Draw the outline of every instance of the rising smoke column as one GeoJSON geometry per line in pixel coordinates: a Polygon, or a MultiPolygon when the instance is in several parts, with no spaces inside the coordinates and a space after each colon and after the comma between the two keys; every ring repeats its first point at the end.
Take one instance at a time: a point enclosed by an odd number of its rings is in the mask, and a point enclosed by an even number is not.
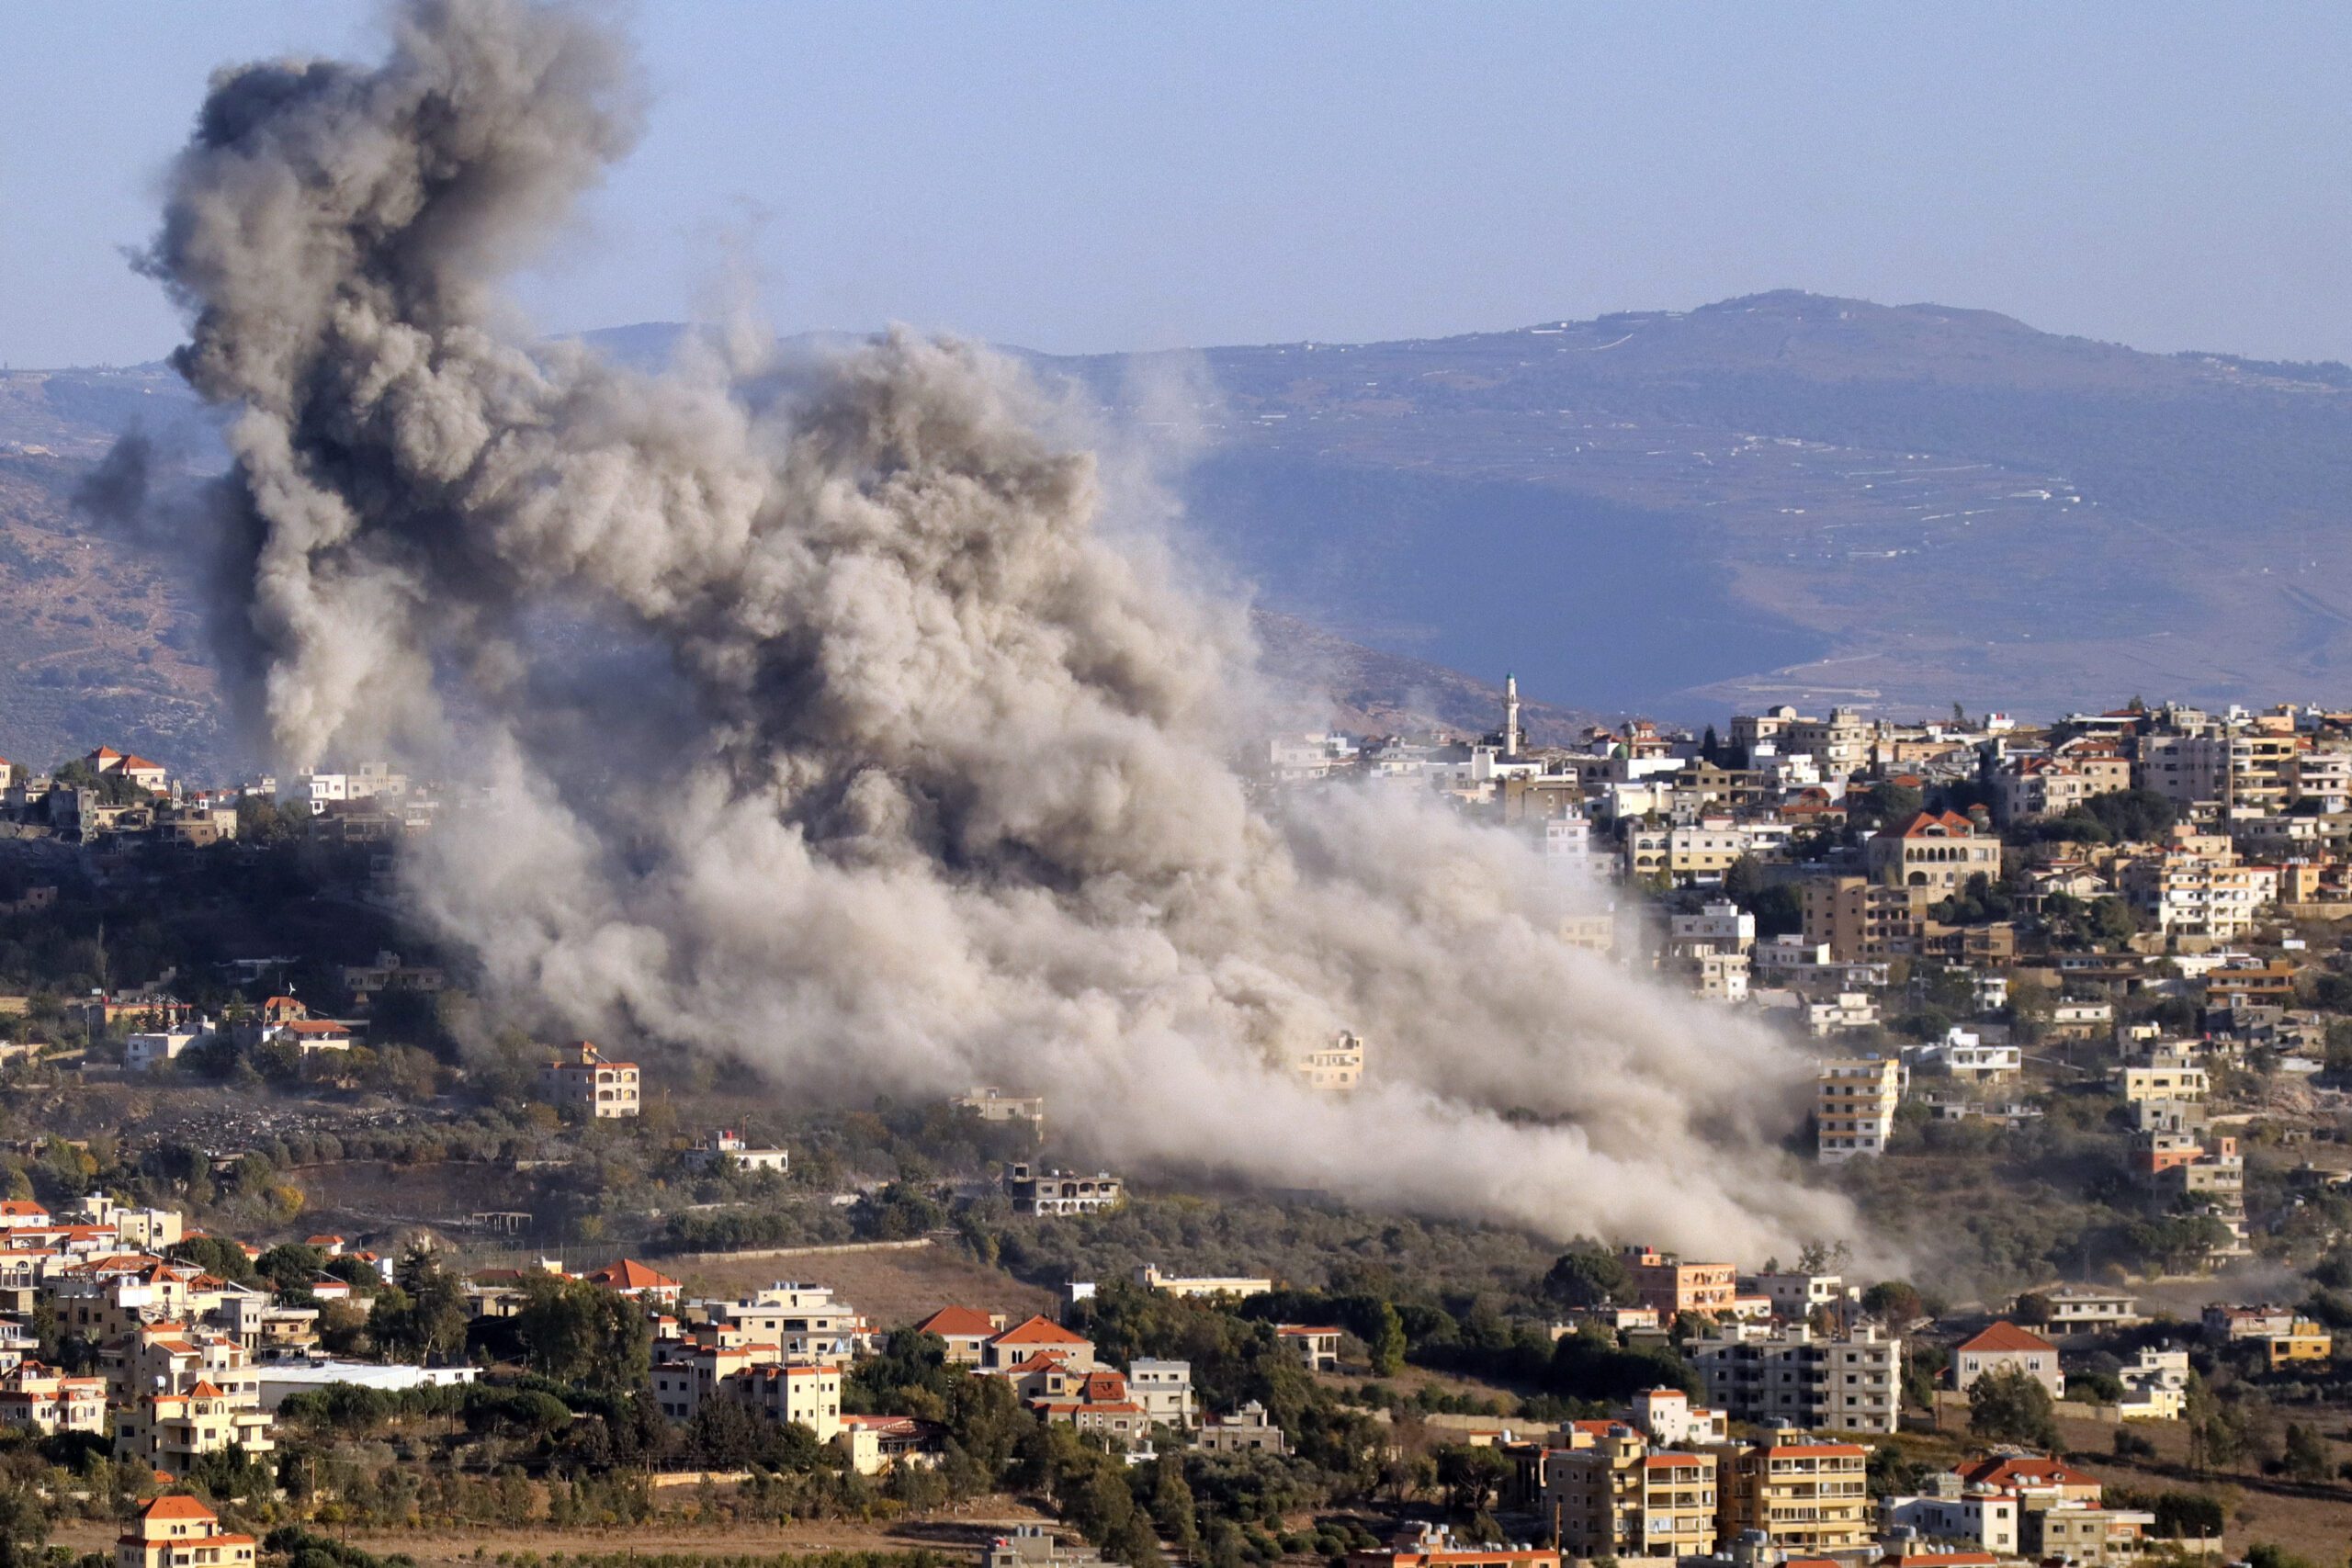
{"type": "Polygon", "coordinates": [[[988,1080],[1053,1095],[1057,1120],[1103,1157],[1337,1190],[1369,1201],[1748,1255],[1853,1229],[1846,1205],[1795,1180],[1775,1144],[1800,1113],[1806,1066],[1754,1025],[1656,993],[1552,937],[1555,906],[1524,844],[1396,792],[1337,790],[1275,805],[1254,801],[1229,763],[1251,710],[1250,652],[1239,607],[1185,589],[1167,550],[1125,523],[1140,509],[1068,432],[1070,412],[1005,363],[972,346],[895,333],[800,379],[705,346],[668,375],[639,375],[575,348],[532,352],[495,290],[635,137],[638,93],[625,51],[577,13],[510,0],[418,0],[395,13],[383,64],[262,63],[216,76],[145,264],[189,315],[177,367],[205,400],[230,409],[233,469],[188,527],[215,558],[225,664],[284,765],[377,750],[475,788],[406,867],[417,915],[480,955],[493,995],[532,1020],[609,1038],[650,1037],[741,1059],[793,1097],[943,1093],[988,1080]],[[1306,1090],[1283,1064],[1343,1025],[1371,1037],[1376,1082],[1344,1100],[1306,1090]]]}

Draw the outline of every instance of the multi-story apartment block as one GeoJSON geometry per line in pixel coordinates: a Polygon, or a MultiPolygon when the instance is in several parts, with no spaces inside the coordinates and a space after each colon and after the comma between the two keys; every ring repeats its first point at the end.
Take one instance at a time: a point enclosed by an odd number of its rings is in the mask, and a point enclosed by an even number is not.
{"type": "Polygon", "coordinates": [[[1715,1454],[1652,1450],[1638,1431],[1614,1424],[1579,1447],[1545,1454],[1539,1506],[1546,1523],[1563,1546],[1578,1558],[1704,1557],[1715,1549],[1718,1500],[1715,1454]]]}
{"type": "Polygon", "coordinates": [[[539,1070],[540,1091],[556,1106],[573,1109],[584,1116],[601,1119],[634,1118],[641,1113],[640,1070],[636,1063],[607,1060],[594,1043],[582,1040],[560,1048],[539,1070]]]}
{"type": "Polygon", "coordinates": [[[853,1306],[837,1299],[829,1287],[779,1281],[736,1301],[708,1303],[714,1343],[729,1347],[757,1345],[774,1347],[778,1360],[841,1367],[875,1346],[874,1326],[853,1306]]]}
{"type": "Polygon", "coordinates": [[[1842,964],[1878,964],[1916,951],[1929,898],[1908,888],[1892,887],[1856,875],[1809,878],[1802,886],[1803,937],[1807,944],[1826,948],[1833,961],[1842,964]]]}
{"type": "Polygon", "coordinates": [[[1130,1361],[1127,1375],[1130,1399],[1141,1407],[1148,1422],[1188,1431],[1195,1422],[1192,1363],[1182,1360],[1137,1358],[1130,1361]]]}
{"type": "Polygon", "coordinates": [[[2273,866],[2240,864],[2236,854],[2225,847],[2216,852],[2175,849],[2130,860],[2121,869],[2120,891],[2142,919],[2164,934],[2234,941],[2251,931],[2260,911],[2277,900],[2278,871],[2273,866]]]}
{"type": "Polygon", "coordinates": [[[1795,1557],[1860,1551],[1871,1543],[1872,1511],[1866,1474],[1867,1452],[1860,1444],[1813,1441],[1800,1435],[1783,1433],[1758,1445],[1727,1450],[1720,1461],[1718,1536],[1732,1540],[1749,1531],[1761,1531],[1770,1543],[1795,1557]]]}
{"type": "Polygon", "coordinates": [[[1883,1154],[1892,1135],[1902,1087],[1902,1066],[1898,1059],[1871,1056],[1826,1060],[1819,1067],[1816,1101],[1818,1157],[1830,1162],[1883,1154]]]}
{"type": "Polygon", "coordinates": [[[2025,757],[2003,765],[1993,776],[1992,807],[1996,821],[2005,824],[2062,815],[2098,795],[2128,790],[2132,783],[2132,765],[2120,756],[2086,756],[2071,758],[2025,757]]]}
{"type": "Polygon", "coordinates": [[[1746,1323],[1719,1325],[1712,1336],[1692,1342],[1690,1355],[1706,1382],[1708,1400],[1736,1420],[1841,1431],[1892,1432],[1897,1428],[1901,1402],[1902,1341],[1868,1324],[1841,1334],[1817,1335],[1803,1323],[1770,1331],[1746,1323]]]}
{"type": "Polygon", "coordinates": [[[1729,1311],[1737,1294],[1737,1268],[1729,1263],[1685,1262],[1674,1255],[1640,1246],[1625,1247],[1621,1254],[1640,1303],[1668,1321],[1682,1312],[1713,1314],[1729,1311]]]}

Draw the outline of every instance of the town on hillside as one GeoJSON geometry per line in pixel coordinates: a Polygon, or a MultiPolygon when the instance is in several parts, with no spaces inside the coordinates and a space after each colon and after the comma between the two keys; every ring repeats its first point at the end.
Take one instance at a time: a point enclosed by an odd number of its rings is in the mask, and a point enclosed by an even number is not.
{"type": "MultiPolygon", "coordinates": [[[[0,870],[0,1536],[61,1562],[111,1551],[120,1568],[208,1568],[315,1551],[349,1568],[454,1541],[512,1560],[616,1526],[788,1546],[814,1540],[925,1568],[947,1551],[1005,1568],[1095,1562],[1527,1568],[1650,1557],[1697,1564],[2104,1565],[2315,1551],[2352,1525],[2352,716],[2128,705],[2037,728],[1995,715],[1913,723],[1778,709],[1691,734],[1637,721],[1556,748],[1526,741],[1512,682],[1493,734],[1275,739],[1253,788],[1400,790],[1519,840],[1566,946],[1775,1031],[1817,1081],[1787,1152],[1913,1262],[1868,1273],[1841,1236],[1786,1257],[1688,1258],[1626,1236],[1555,1247],[1504,1227],[1399,1218],[1320,1192],[1258,1193],[1098,1168],[1082,1158],[1085,1110],[1041,1081],[856,1109],[742,1093],[745,1068],[663,1043],[533,1038],[482,1003],[473,964],[402,922],[395,857],[464,802],[381,765],[203,786],[107,745],[40,773],[9,764],[0,870]]],[[[1317,1092],[1351,1096],[1381,1077],[1380,1040],[1343,1028],[1275,1066],[1317,1092]]]]}

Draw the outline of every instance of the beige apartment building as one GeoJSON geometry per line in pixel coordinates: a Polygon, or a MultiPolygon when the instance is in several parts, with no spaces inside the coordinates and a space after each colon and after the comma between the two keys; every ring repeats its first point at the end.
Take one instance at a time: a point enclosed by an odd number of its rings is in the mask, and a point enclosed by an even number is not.
{"type": "Polygon", "coordinates": [[[634,1063],[607,1060],[594,1044],[582,1040],[560,1048],[539,1070],[540,1089],[552,1104],[575,1110],[583,1116],[603,1119],[637,1117],[641,1110],[639,1067],[634,1063]]]}
{"type": "Polygon", "coordinates": [[[1800,1435],[1787,1435],[1753,1447],[1735,1448],[1723,1457],[1720,1464],[1718,1536],[1731,1540],[1750,1530],[1763,1531],[1773,1545],[1794,1556],[1858,1551],[1870,1546],[1873,1534],[1873,1509],[1866,1479],[1867,1452],[1860,1444],[1812,1441],[1800,1435]]]}
{"type": "Polygon", "coordinates": [[[1809,945],[1829,947],[1831,959],[1839,964],[1875,963],[1916,951],[1928,899],[1911,888],[1884,886],[1871,879],[1851,875],[1807,879],[1801,890],[1804,941],[1809,945]]]}
{"type": "Polygon", "coordinates": [[[1832,1162],[1883,1154],[1893,1132],[1903,1083],[1899,1060],[1871,1056],[1825,1060],[1819,1069],[1816,1098],[1817,1151],[1821,1160],[1832,1162]]]}
{"type": "Polygon", "coordinates": [[[1677,1558],[1711,1555],[1717,1538],[1716,1454],[1651,1450],[1642,1435],[1629,1427],[1614,1425],[1583,1447],[1545,1454],[1539,1508],[1561,1545],[1579,1559],[1643,1557],[1677,1558]]]}
{"type": "Polygon", "coordinates": [[[1737,1294],[1737,1269],[1736,1264],[1709,1262],[1685,1262],[1675,1256],[1645,1247],[1628,1247],[1621,1254],[1641,1303],[1657,1311],[1667,1321],[1682,1312],[1711,1314],[1728,1311],[1737,1294]]]}
{"type": "Polygon", "coordinates": [[[184,1476],[203,1458],[238,1449],[250,1458],[272,1453],[276,1446],[269,1434],[273,1420],[267,1413],[236,1399],[209,1382],[199,1382],[182,1393],[146,1394],[118,1411],[114,1451],[118,1461],[132,1461],[175,1476],[184,1476]]]}

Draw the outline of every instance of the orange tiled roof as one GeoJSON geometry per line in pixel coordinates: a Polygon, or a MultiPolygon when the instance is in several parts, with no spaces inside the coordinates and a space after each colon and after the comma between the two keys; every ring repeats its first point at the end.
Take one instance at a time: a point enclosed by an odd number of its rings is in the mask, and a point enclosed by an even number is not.
{"type": "Polygon", "coordinates": [[[1976,1336],[1958,1346],[1958,1352],[2018,1352],[2038,1351],[2056,1354],[2057,1347],[2046,1338],[2004,1320],[1996,1322],[1976,1336]]]}
{"type": "Polygon", "coordinates": [[[917,1331],[949,1337],[987,1337],[994,1333],[994,1325],[986,1313],[967,1307],[952,1305],[939,1310],[915,1326],[917,1331]]]}

